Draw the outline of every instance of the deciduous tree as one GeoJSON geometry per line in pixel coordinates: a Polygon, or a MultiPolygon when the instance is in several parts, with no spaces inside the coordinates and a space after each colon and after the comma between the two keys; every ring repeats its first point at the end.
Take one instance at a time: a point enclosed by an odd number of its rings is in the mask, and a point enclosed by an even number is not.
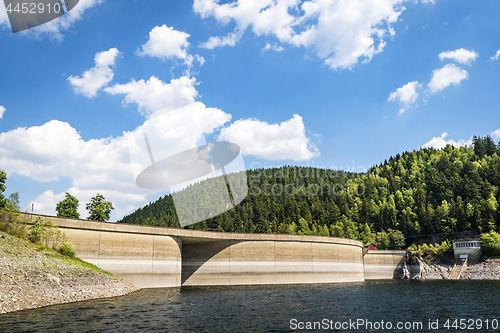
{"type": "Polygon", "coordinates": [[[105,201],[105,197],[97,192],[97,196],[91,198],[91,202],[86,205],[86,209],[89,211],[90,215],[88,218],[90,220],[105,221],[109,220],[111,212],[114,208],[111,202],[105,201]]]}
{"type": "Polygon", "coordinates": [[[65,195],[65,199],[59,202],[56,207],[57,215],[57,216],[64,217],[79,218],[80,216],[78,212],[79,203],[78,199],[70,194],[71,193],[66,192],[65,195]]]}

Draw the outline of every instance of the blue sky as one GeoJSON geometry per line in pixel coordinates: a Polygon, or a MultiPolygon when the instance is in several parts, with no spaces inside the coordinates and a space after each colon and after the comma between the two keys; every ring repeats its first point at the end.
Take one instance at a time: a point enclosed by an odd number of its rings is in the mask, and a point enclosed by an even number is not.
{"type": "Polygon", "coordinates": [[[80,213],[86,218],[85,203],[99,191],[115,204],[112,221],[167,193],[137,188],[129,152],[130,141],[139,126],[165,129],[163,149],[173,149],[194,143],[203,131],[207,140],[233,141],[242,148],[246,169],[294,164],[362,171],[396,154],[426,146],[442,147],[449,142],[456,146],[470,144],[471,135],[492,135],[496,141],[500,139],[500,79],[500,26],[498,1],[400,1],[394,0],[324,1],[266,0],[214,1],[210,0],[178,1],[81,0],[76,8],[58,19],[21,33],[12,33],[4,7],[0,8],[0,78],[0,168],[8,173],[7,194],[19,191],[22,209],[34,203],[36,213],[54,214],[56,204],[67,190],[80,199],[80,213]]]}

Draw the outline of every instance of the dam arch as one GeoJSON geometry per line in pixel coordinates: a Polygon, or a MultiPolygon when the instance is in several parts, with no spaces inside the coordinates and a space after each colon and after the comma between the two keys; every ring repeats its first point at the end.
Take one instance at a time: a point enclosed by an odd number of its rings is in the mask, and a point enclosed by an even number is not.
{"type": "Polygon", "coordinates": [[[73,244],[78,257],[126,280],[141,288],[224,285],[281,284],[351,282],[364,281],[363,246],[361,242],[343,238],[295,235],[223,233],[94,221],[39,215],[23,214],[28,223],[36,218],[51,219],[66,235],[73,244]]]}

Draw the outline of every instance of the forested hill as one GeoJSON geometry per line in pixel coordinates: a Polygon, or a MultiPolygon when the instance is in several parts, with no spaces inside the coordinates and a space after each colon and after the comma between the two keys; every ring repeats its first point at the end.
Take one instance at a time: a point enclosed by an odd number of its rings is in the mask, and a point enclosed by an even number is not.
{"type": "MultiPolygon", "coordinates": [[[[410,243],[422,235],[437,234],[452,234],[459,231],[472,230],[490,230],[500,226],[500,219],[497,212],[500,195],[500,147],[489,137],[474,137],[473,146],[456,148],[449,146],[441,150],[425,149],[396,155],[378,166],[373,167],[365,174],[359,174],[312,168],[290,166],[274,169],[260,169],[247,171],[249,194],[239,206],[221,215],[188,227],[193,229],[238,232],[309,234],[343,237],[378,243],[383,247],[397,248],[410,243]]],[[[179,226],[171,196],[165,196],[125,217],[119,222],[173,227],[179,226]]]]}

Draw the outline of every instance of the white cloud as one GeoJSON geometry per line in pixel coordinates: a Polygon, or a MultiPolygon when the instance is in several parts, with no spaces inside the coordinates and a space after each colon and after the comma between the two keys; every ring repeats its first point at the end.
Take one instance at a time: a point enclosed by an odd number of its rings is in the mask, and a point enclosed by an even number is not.
{"type": "MultiPolygon", "coordinates": [[[[99,192],[114,202],[142,202],[151,191],[148,192],[137,187],[132,176],[130,162],[127,150],[128,142],[126,135],[115,138],[92,139],[87,141],[83,140],[76,130],[67,123],[56,120],[52,120],[42,125],[25,128],[19,128],[6,132],[0,133],[0,163],[2,170],[6,171],[9,176],[15,174],[28,177],[40,182],[56,181],[62,177],[67,177],[72,180],[73,192],[78,193],[85,193],[88,198],[99,192]]],[[[38,210],[42,201],[44,209],[60,197],[55,197],[51,202],[48,198],[52,197],[48,192],[43,194],[44,199],[36,200],[35,206],[40,213],[53,213],[55,205],[49,210],[38,210]]]]}
{"type": "Polygon", "coordinates": [[[97,53],[95,57],[95,66],[88,70],[82,73],[81,77],[77,76],[78,77],[70,76],[68,79],[72,85],[76,93],[80,93],[87,97],[94,97],[99,90],[110,82],[113,78],[114,74],[111,68],[114,66],[116,60],[120,53],[116,48],[112,48],[107,51],[97,53]]]}
{"type": "Polygon", "coordinates": [[[234,33],[230,33],[226,36],[222,37],[218,36],[214,37],[210,37],[208,41],[200,44],[200,47],[208,49],[213,49],[217,47],[230,46],[235,46],[237,42],[241,39],[242,35],[242,33],[237,29],[234,33]]]}
{"type": "Polygon", "coordinates": [[[265,47],[261,50],[264,51],[266,51],[270,50],[278,52],[280,52],[284,50],[284,48],[276,43],[273,44],[267,43],[265,47]]]}
{"type": "Polygon", "coordinates": [[[399,114],[401,115],[405,110],[407,108],[417,100],[418,94],[417,90],[421,88],[422,85],[417,81],[413,81],[408,83],[400,88],[396,89],[396,91],[391,93],[387,101],[394,101],[398,100],[401,107],[399,114]]]}
{"type": "MultiPolygon", "coordinates": [[[[107,92],[114,94],[124,94],[124,104],[134,103],[138,105],[140,112],[148,117],[144,124],[132,132],[128,134],[129,148],[132,169],[135,177],[151,165],[151,159],[158,161],[178,153],[206,144],[204,133],[211,133],[222,126],[231,119],[230,115],[216,108],[208,108],[202,103],[195,100],[199,93],[195,90],[196,79],[186,76],[165,83],[154,77],[147,81],[141,80],[137,82],[133,81],[124,85],[117,85],[106,89],[107,92]],[[144,141],[146,135],[148,144],[144,141]]],[[[155,185],[161,182],[154,180],[155,185]]]]}
{"type": "Polygon", "coordinates": [[[119,84],[103,89],[107,92],[114,95],[121,94],[125,95],[123,104],[136,103],[139,107],[141,114],[148,116],[157,111],[169,111],[181,108],[187,105],[194,103],[198,93],[195,87],[197,79],[193,77],[183,76],[178,79],[172,79],[169,83],[165,83],[156,77],[152,76],[148,81],[141,80],[137,81],[133,80],[125,84],[119,84]]]}
{"type": "MultiPolygon", "coordinates": [[[[30,212],[32,211],[32,204],[33,206],[33,212],[36,213],[49,215],[56,216],[56,210],[55,210],[57,203],[65,198],[64,192],[58,193],[60,194],[55,195],[52,190],[47,190],[38,196],[26,206],[24,210],[30,212]]],[[[79,210],[80,216],[84,216],[81,211],[83,203],[79,202],[79,210]]],[[[70,193],[73,195],[75,193],[70,193]]]]}
{"type": "Polygon", "coordinates": [[[165,25],[157,26],[152,29],[149,34],[149,40],[142,47],[142,51],[137,51],[142,56],[146,55],[163,59],[173,59],[177,58],[184,59],[188,56],[187,49],[190,44],[187,40],[190,35],[187,33],[175,30],[173,27],[168,27],[165,25]]]}
{"type": "Polygon", "coordinates": [[[235,30],[224,37],[212,37],[200,46],[210,49],[226,45],[233,46],[240,40],[245,30],[250,27],[257,36],[266,35],[273,35],[281,42],[303,47],[310,49],[332,69],[340,69],[353,68],[361,57],[365,62],[369,62],[373,56],[381,52],[386,45],[385,38],[394,34],[391,24],[396,22],[405,8],[401,6],[402,0],[362,0],[340,1],[305,1],[301,3],[297,0],[241,0],[220,4],[215,0],[195,0],[193,6],[195,12],[203,18],[212,17],[222,24],[227,24],[233,20],[236,24],[235,30]]]}
{"type": "Polygon", "coordinates": [[[280,124],[270,124],[254,119],[248,119],[238,120],[229,126],[222,129],[219,139],[236,143],[240,146],[244,154],[254,155],[258,157],[273,160],[280,160],[291,159],[295,161],[299,161],[308,160],[319,155],[319,150],[308,143],[310,139],[306,137],[304,124],[301,117],[295,114],[293,118],[280,124]]]}
{"type": "MultiPolygon", "coordinates": [[[[112,168],[114,173],[119,173],[128,163],[128,156],[124,153],[118,153],[126,144],[123,139],[113,138],[84,141],[76,130],[67,123],[56,120],[52,120],[42,125],[25,128],[19,128],[6,132],[0,133],[0,159],[2,167],[9,173],[14,173],[30,177],[38,181],[53,181],[65,176],[70,176],[79,170],[83,174],[87,172],[91,174],[91,170],[112,168]],[[108,167],[104,161],[111,158],[118,162],[108,167]]],[[[83,182],[95,183],[91,176],[83,182]]]]}
{"type": "Polygon", "coordinates": [[[137,50],[139,55],[144,56],[157,57],[161,59],[181,59],[188,67],[192,67],[194,60],[197,60],[202,66],[205,62],[204,58],[198,55],[190,55],[187,50],[191,44],[187,40],[190,36],[189,34],[184,32],[175,30],[173,27],[168,27],[164,25],[161,26],[157,26],[150,31],[149,35],[149,39],[142,47],[142,51],[137,50]]]}
{"type": "Polygon", "coordinates": [[[500,129],[497,129],[497,130],[491,133],[490,136],[495,140],[500,140],[500,129]]]}
{"type": "MultiPolygon", "coordinates": [[[[75,22],[81,19],[85,10],[103,2],[103,0],[79,0],[78,4],[70,11],[64,15],[56,19],[36,27],[24,31],[19,33],[30,36],[39,37],[46,35],[55,39],[62,41],[64,37],[62,32],[71,28],[75,22]]],[[[10,22],[9,24],[7,13],[4,6],[0,6],[0,26],[4,25],[10,27],[10,22]]]]}
{"type": "MultiPolygon", "coordinates": [[[[472,136],[467,140],[462,139],[457,141],[452,139],[446,140],[449,134],[445,132],[439,137],[434,137],[428,142],[424,144],[421,148],[428,148],[432,147],[436,149],[441,149],[445,147],[449,144],[455,147],[468,146],[472,146],[473,140],[472,136]]],[[[495,140],[500,140],[500,129],[498,129],[491,133],[490,134],[491,138],[495,140]]]]}
{"type": "MultiPolygon", "coordinates": [[[[152,147],[157,146],[161,148],[155,152],[163,153],[163,156],[157,155],[158,159],[166,157],[169,153],[176,152],[182,147],[193,145],[203,136],[203,132],[210,133],[230,120],[231,116],[215,108],[207,108],[202,102],[195,102],[173,112],[163,113],[149,119],[137,130],[132,132],[124,132],[123,136],[84,141],[76,130],[67,123],[56,120],[52,120],[42,125],[25,128],[19,128],[0,134],[0,166],[9,176],[13,174],[25,176],[40,182],[56,181],[63,177],[71,178],[72,186],[70,192],[79,198],[81,204],[87,202],[98,192],[114,203],[117,208],[113,213],[113,218],[120,218],[131,210],[131,206],[137,208],[144,204],[147,195],[158,191],[156,190],[145,190],[136,185],[133,172],[135,165],[129,157],[130,144],[138,140],[144,140],[141,129],[154,130],[162,135],[154,141],[150,135],[150,143],[152,147]]],[[[56,203],[62,199],[66,191],[56,194],[47,190],[33,201],[37,213],[53,214],[56,203]]],[[[87,216],[83,204],[81,211],[82,217],[87,216]]]]}
{"type": "Polygon", "coordinates": [[[471,51],[467,50],[463,48],[461,48],[454,51],[449,51],[443,52],[438,55],[441,60],[447,59],[451,59],[459,63],[464,64],[469,64],[476,59],[479,55],[478,53],[473,50],[471,51]]]}
{"type": "Polygon", "coordinates": [[[495,55],[496,56],[494,56],[489,59],[494,60],[498,60],[500,57],[500,50],[498,50],[495,55]]]}
{"type": "Polygon", "coordinates": [[[464,70],[457,66],[453,64],[448,64],[442,68],[434,70],[432,74],[432,78],[428,85],[432,93],[436,93],[441,91],[445,88],[452,84],[459,84],[463,80],[468,78],[468,73],[464,70]]]}
{"type": "Polygon", "coordinates": [[[449,134],[445,132],[439,137],[434,137],[428,142],[421,147],[422,149],[425,148],[430,148],[432,147],[436,149],[440,149],[445,148],[447,144],[449,144],[455,147],[466,146],[464,145],[471,146],[472,144],[472,137],[468,140],[467,141],[462,139],[458,141],[454,141],[453,139],[445,140],[445,139],[448,135],[449,134]]]}
{"type": "Polygon", "coordinates": [[[6,111],[5,107],[4,107],[0,105],[0,119],[3,118],[4,112],[6,111]]]}

